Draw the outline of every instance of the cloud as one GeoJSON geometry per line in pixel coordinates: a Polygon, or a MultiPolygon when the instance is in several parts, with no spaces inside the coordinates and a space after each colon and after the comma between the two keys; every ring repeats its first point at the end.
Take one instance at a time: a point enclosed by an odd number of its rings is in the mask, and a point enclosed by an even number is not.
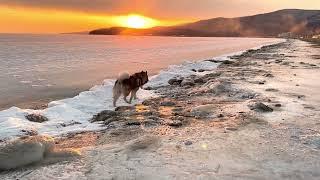
{"type": "Polygon", "coordinates": [[[320,2],[314,2],[314,0],[304,0],[302,3],[301,0],[283,0],[280,2],[277,0],[251,1],[253,0],[227,0],[229,1],[221,0],[0,0],[0,5],[4,6],[49,9],[84,12],[94,14],[117,15],[131,13],[139,13],[158,18],[172,18],[176,19],[187,18],[207,18],[219,16],[230,17],[243,15],[254,14],[261,12],[271,11],[276,9],[289,8],[320,8],[320,2]]]}

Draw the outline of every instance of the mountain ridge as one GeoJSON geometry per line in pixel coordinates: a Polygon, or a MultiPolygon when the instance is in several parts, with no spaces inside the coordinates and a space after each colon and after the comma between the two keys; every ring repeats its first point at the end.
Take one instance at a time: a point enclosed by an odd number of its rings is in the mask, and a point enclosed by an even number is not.
{"type": "Polygon", "coordinates": [[[231,18],[218,17],[174,26],[155,27],[147,29],[137,29],[122,27],[116,27],[93,30],[89,32],[89,34],[98,35],[145,35],[168,36],[192,36],[237,37],[275,37],[283,33],[291,33],[299,35],[318,34],[320,33],[320,10],[312,10],[290,9],[284,9],[277,11],[255,15],[231,18]]]}

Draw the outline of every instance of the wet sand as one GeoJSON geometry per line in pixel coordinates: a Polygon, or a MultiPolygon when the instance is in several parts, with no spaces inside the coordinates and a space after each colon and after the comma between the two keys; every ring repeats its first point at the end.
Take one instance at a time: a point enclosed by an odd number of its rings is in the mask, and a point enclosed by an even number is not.
{"type": "Polygon", "coordinates": [[[120,107],[113,111],[105,111],[94,117],[93,121],[98,121],[107,128],[102,132],[85,133],[68,136],[56,141],[57,146],[80,149],[83,153],[83,157],[77,160],[40,167],[31,167],[21,170],[1,173],[2,179],[19,178],[42,179],[51,177],[60,178],[95,179],[319,179],[320,156],[320,111],[319,107],[320,99],[319,91],[320,63],[318,57],[320,51],[306,42],[298,41],[288,41],[288,42],[270,46],[254,51],[250,51],[240,56],[234,56],[232,61],[222,63],[215,71],[203,76],[191,76],[180,81],[178,77],[169,86],[153,88],[161,97],[150,99],[132,107],[120,107]]]}

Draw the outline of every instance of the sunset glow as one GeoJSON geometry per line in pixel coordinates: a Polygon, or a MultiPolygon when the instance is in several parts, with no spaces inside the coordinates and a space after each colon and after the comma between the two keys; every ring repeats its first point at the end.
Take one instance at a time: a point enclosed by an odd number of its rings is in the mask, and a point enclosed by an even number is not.
{"type": "Polygon", "coordinates": [[[6,32],[15,33],[54,33],[77,32],[87,31],[100,28],[118,26],[134,28],[148,28],[161,25],[162,26],[170,25],[174,25],[186,22],[187,21],[167,20],[158,20],[140,15],[135,14],[125,15],[109,15],[91,14],[76,12],[64,11],[35,9],[21,8],[16,8],[0,7],[0,16],[3,17],[0,21],[1,24],[5,24],[5,26],[1,26],[0,32],[8,33],[6,32]]]}
{"type": "Polygon", "coordinates": [[[127,15],[129,16],[120,17],[119,20],[121,25],[125,27],[141,29],[139,28],[148,28],[153,27],[159,24],[158,23],[156,20],[146,17],[139,15],[127,15]]]}
{"type": "Polygon", "coordinates": [[[237,17],[269,12],[285,8],[316,9],[320,9],[320,1],[310,0],[274,0],[256,1],[240,0],[231,2],[220,0],[201,0],[196,2],[193,0],[133,0],[95,0],[89,1],[85,0],[69,1],[62,0],[48,1],[24,0],[0,0],[0,22],[1,24],[0,33],[57,33],[87,31],[100,28],[118,27],[121,26],[133,28],[150,28],[156,26],[168,26],[191,22],[218,17],[237,17]]]}

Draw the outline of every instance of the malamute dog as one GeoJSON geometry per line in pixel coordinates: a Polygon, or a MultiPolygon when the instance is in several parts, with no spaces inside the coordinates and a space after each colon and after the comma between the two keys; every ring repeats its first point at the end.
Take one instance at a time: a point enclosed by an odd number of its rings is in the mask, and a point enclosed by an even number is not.
{"type": "Polygon", "coordinates": [[[149,81],[147,71],[142,71],[138,73],[136,73],[130,76],[128,73],[121,73],[118,78],[113,88],[113,103],[114,107],[116,107],[116,103],[120,96],[123,95],[124,97],[125,102],[131,104],[133,98],[137,99],[136,94],[140,87],[141,87],[149,81]],[[127,97],[131,92],[131,96],[129,101],[128,102],[127,97]]]}

